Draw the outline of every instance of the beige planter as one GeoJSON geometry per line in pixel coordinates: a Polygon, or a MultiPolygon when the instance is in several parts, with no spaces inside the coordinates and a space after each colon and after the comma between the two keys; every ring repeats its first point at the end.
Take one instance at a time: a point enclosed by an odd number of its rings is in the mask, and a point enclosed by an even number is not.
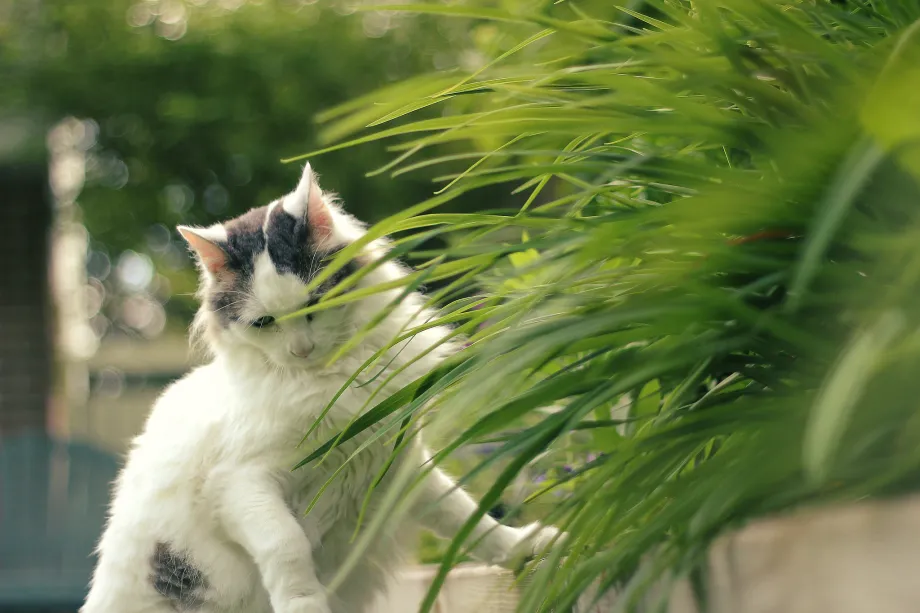
{"type": "MultiPolygon", "coordinates": [[[[712,613],[914,613],[920,611],[920,585],[915,574],[920,566],[920,497],[897,501],[864,503],[838,508],[811,511],[757,523],[716,543],[711,552],[712,582],[712,613]]],[[[685,606],[680,612],[695,610],[685,606]]]]}
{"type": "MultiPolygon", "coordinates": [[[[461,565],[451,572],[442,588],[433,611],[439,613],[473,612],[478,613],[505,613],[514,611],[518,601],[512,574],[497,567],[474,565],[461,565]]],[[[397,576],[396,582],[385,597],[381,599],[371,613],[413,613],[417,611],[438,569],[435,565],[407,568],[397,576]]]]}
{"type": "MultiPolygon", "coordinates": [[[[920,497],[897,501],[864,503],[849,506],[809,511],[756,523],[718,540],[710,552],[709,613],[920,613],[920,584],[914,576],[920,566],[920,497]]],[[[517,601],[512,575],[498,568],[472,565],[459,567],[449,575],[434,612],[439,613],[504,613],[514,611],[517,601]]],[[[434,566],[404,570],[390,594],[378,604],[373,613],[414,613],[417,609],[435,573],[434,566]]],[[[687,582],[678,583],[673,590],[668,613],[699,613],[687,582]]],[[[614,610],[615,597],[611,594],[602,602],[580,613],[606,613],[614,610]]]]}

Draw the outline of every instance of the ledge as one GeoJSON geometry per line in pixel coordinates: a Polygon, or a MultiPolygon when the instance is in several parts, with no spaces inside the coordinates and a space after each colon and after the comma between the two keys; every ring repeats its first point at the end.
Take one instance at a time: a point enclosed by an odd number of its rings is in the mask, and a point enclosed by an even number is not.
{"type": "MultiPolygon", "coordinates": [[[[717,540],[710,551],[708,586],[709,610],[704,613],[916,613],[920,608],[920,583],[914,577],[920,565],[920,496],[898,500],[862,503],[804,511],[781,517],[759,521],[717,540]]],[[[434,611],[438,613],[505,613],[514,611],[517,600],[510,573],[494,567],[470,565],[457,567],[447,579],[434,611]]],[[[403,613],[416,611],[437,568],[420,567],[404,570],[388,597],[380,602],[373,613],[403,613]]],[[[675,585],[667,613],[700,613],[687,581],[675,585]]],[[[580,613],[604,613],[615,611],[615,595],[609,595],[595,607],[581,609],[580,613]]],[[[649,602],[643,611],[656,610],[649,602]]]]}

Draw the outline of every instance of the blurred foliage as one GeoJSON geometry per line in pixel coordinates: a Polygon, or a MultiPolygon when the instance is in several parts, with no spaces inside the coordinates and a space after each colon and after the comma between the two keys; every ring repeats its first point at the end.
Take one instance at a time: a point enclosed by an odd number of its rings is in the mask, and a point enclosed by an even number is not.
{"type": "MultiPolygon", "coordinates": [[[[320,111],[390,82],[433,67],[451,69],[465,59],[450,49],[466,37],[466,28],[422,17],[375,13],[354,14],[354,3],[289,0],[95,0],[43,3],[26,0],[0,0],[0,65],[7,111],[24,111],[52,122],[69,115],[84,120],[83,146],[87,151],[87,186],[80,198],[83,220],[91,236],[90,275],[101,281],[106,291],[104,310],[120,330],[131,330],[119,316],[123,303],[138,287],[121,288],[108,274],[120,263],[131,270],[153,265],[158,273],[144,290],[167,304],[178,325],[183,327],[195,306],[190,296],[196,282],[185,248],[172,228],[179,223],[209,224],[266,203],[292,189],[300,170],[279,160],[319,143],[314,117],[320,111]]],[[[364,179],[365,173],[386,161],[386,148],[379,144],[330,155],[316,165],[326,188],[341,195],[351,213],[373,222],[431,194],[427,176],[409,177],[396,182],[383,175],[364,179]]]]}
{"type": "MultiPolygon", "coordinates": [[[[446,463],[471,442],[494,445],[463,477],[464,484],[493,471],[479,510],[482,515],[524,479],[531,487],[522,514],[549,498],[541,512],[571,535],[543,564],[532,564],[520,611],[566,611],[591,585],[618,586],[625,610],[643,600],[652,582],[697,571],[712,538],[753,518],[806,505],[902,494],[920,486],[920,432],[916,402],[920,364],[920,215],[920,4],[914,0],[862,2],[754,0],[654,0],[622,7],[600,2],[487,2],[411,4],[391,9],[458,17],[511,33],[490,48],[491,62],[463,78],[436,73],[326,113],[335,148],[355,151],[378,139],[397,144],[389,172],[400,177],[420,168],[441,170],[443,192],[373,226],[366,239],[397,232],[394,255],[411,252],[418,269],[405,280],[409,286],[438,279],[445,284],[430,300],[469,343],[455,358],[376,405],[304,460],[315,461],[331,446],[365,431],[369,440],[406,441],[396,433],[425,426],[427,435],[446,442],[434,462],[446,463]],[[436,208],[462,195],[496,185],[525,196],[525,203],[494,201],[490,214],[447,214],[436,208]],[[443,236],[449,247],[429,252],[414,241],[443,236]],[[446,141],[463,149],[448,156],[430,147],[446,141]],[[414,113],[441,107],[450,110],[435,118],[414,113]]],[[[407,468],[364,527],[354,553],[407,508],[414,479],[407,468]]],[[[464,530],[448,549],[424,610],[467,545],[464,530]]],[[[353,275],[310,310],[347,303],[353,275]]],[[[332,275],[362,243],[348,247],[323,275],[332,275]]]]}

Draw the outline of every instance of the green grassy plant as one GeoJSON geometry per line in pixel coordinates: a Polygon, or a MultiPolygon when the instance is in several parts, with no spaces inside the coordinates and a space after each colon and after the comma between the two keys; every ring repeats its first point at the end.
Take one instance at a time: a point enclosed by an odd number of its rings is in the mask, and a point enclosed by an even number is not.
{"type": "MultiPolygon", "coordinates": [[[[530,566],[520,611],[565,611],[593,583],[621,588],[627,610],[653,581],[692,574],[714,536],[756,517],[810,505],[894,495],[916,489],[920,475],[920,332],[920,219],[920,3],[912,1],[655,0],[618,6],[601,2],[479,2],[393,6],[389,8],[470,20],[472,48],[483,58],[477,71],[415,79],[327,115],[328,151],[388,138],[395,157],[382,171],[397,177],[420,168],[443,167],[442,184],[433,197],[373,226],[369,237],[396,233],[396,256],[410,259],[419,271],[406,282],[433,286],[432,301],[469,344],[452,361],[375,406],[339,438],[377,424],[376,434],[400,448],[401,433],[424,426],[443,443],[439,463],[471,443],[489,441],[491,449],[467,467],[465,481],[492,471],[481,514],[519,482],[543,475],[526,493],[523,514],[538,512],[571,534],[567,547],[530,566]],[[507,186],[508,199],[478,214],[441,215],[436,207],[465,192],[493,185],[507,186]],[[431,146],[446,142],[462,144],[466,153],[433,157],[431,146]],[[418,247],[431,236],[446,238],[449,248],[428,254],[418,247]],[[414,111],[442,107],[441,117],[414,120],[414,111]]],[[[402,473],[376,515],[366,518],[355,549],[400,511],[414,480],[402,473]]],[[[447,549],[424,610],[466,545],[462,534],[447,549]]]]}

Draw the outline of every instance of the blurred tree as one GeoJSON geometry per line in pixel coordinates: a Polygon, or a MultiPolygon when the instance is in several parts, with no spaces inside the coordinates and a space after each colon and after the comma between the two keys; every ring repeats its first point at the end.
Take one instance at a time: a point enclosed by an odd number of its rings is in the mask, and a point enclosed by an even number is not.
{"type": "MultiPolygon", "coordinates": [[[[100,333],[114,320],[117,328],[132,328],[118,317],[125,300],[140,293],[166,303],[175,323],[183,326],[194,305],[188,296],[195,285],[189,261],[173,228],[176,223],[207,224],[272,200],[291,188],[300,169],[279,160],[318,147],[314,116],[321,110],[428,67],[449,68],[459,61],[449,42],[467,36],[464,25],[446,26],[426,18],[372,12],[346,16],[355,10],[343,2],[208,0],[95,0],[44,4],[0,0],[0,59],[10,107],[28,109],[52,120],[69,115],[84,119],[88,185],[81,198],[84,222],[91,236],[90,276],[101,281],[108,318],[97,328],[100,333]]],[[[326,155],[316,164],[326,188],[339,193],[356,216],[372,222],[431,194],[425,173],[394,181],[384,175],[361,178],[388,159],[383,144],[326,155]]]]}

